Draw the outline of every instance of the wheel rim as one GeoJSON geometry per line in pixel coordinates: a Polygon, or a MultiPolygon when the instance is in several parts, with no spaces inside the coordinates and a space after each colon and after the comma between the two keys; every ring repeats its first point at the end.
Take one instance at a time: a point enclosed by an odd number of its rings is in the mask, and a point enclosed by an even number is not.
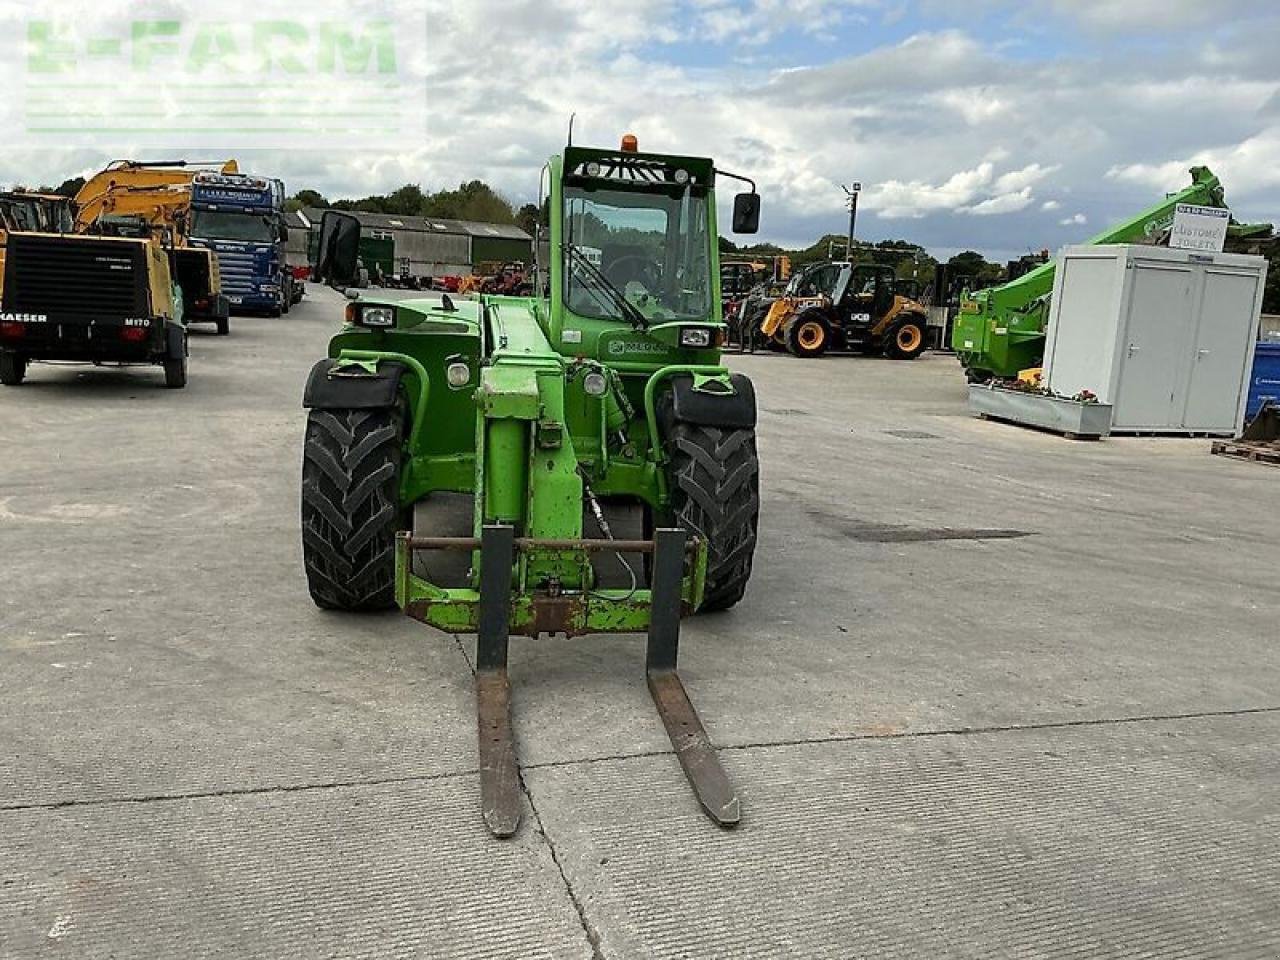
{"type": "Polygon", "coordinates": [[[825,339],[825,332],[820,324],[813,322],[807,322],[801,326],[796,339],[803,349],[815,349],[821,346],[825,339]]]}
{"type": "Polygon", "coordinates": [[[923,339],[923,335],[919,327],[909,324],[899,329],[896,339],[898,347],[905,351],[913,351],[919,347],[923,339]]]}

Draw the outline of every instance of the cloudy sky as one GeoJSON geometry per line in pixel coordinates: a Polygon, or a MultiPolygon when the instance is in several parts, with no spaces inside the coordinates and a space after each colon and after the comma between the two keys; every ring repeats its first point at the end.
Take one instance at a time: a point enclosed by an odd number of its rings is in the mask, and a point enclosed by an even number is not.
{"type": "MultiPolygon", "coordinates": [[[[479,176],[519,203],[535,198],[541,162],[563,143],[569,114],[577,112],[577,142],[613,144],[623,132],[636,132],[643,148],[714,156],[723,167],[755,177],[764,196],[763,238],[794,246],[845,228],[841,182],[864,183],[858,235],[865,239],[906,238],[941,253],[972,247],[1001,258],[1082,239],[1187,183],[1190,164],[1207,162],[1223,179],[1237,217],[1280,221],[1280,5],[1271,0],[758,0],[630,0],[624,3],[567,0],[354,0],[341,6],[349,23],[381,17],[397,24],[398,66],[408,86],[391,94],[397,109],[421,110],[422,124],[385,135],[325,133],[247,151],[235,136],[143,138],[124,133],[71,138],[8,136],[0,150],[0,183],[51,181],[95,169],[108,157],[183,152],[238,154],[244,165],[335,196],[365,195],[414,181],[431,190],[479,176]]],[[[20,63],[31,17],[77,16],[209,18],[208,4],[102,1],[93,4],[0,0],[0,26],[10,38],[3,63],[20,63]]],[[[315,77],[304,90],[257,91],[263,99],[309,110],[308,96],[351,108],[335,79],[315,77]]],[[[316,29],[319,7],[312,2],[271,4],[271,14],[316,29]]],[[[10,96],[0,118],[12,129],[23,106],[10,96]]],[[[110,91],[113,73],[106,72],[97,92],[110,91]]],[[[189,58],[173,72],[193,76],[189,58]]]]}

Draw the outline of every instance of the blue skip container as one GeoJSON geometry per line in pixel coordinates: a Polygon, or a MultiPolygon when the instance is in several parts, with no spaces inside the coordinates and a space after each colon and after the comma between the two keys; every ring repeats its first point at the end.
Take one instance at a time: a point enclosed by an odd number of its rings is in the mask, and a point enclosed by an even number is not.
{"type": "Polygon", "coordinates": [[[1246,424],[1254,418],[1267,400],[1274,400],[1280,405],[1280,342],[1261,341],[1257,344],[1246,414],[1246,424]]]}

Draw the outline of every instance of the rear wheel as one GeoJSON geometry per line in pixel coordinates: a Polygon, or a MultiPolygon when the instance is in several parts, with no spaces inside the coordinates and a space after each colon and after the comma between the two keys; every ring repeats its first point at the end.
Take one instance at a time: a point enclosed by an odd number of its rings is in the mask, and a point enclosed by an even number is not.
{"type": "Polygon", "coordinates": [[[222,318],[217,318],[215,322],[217,335],[224,336],[229,335],[229,318],[224,317],[222,318]]]}
{"type": "Polygon", "coordinates": [[[830,346],[831,332],[829,324],[825,316],[817,312],[807,312],[799,315],[789,322],[785,331],[786,347],[794,356],[805,358],[815,358],[823,355],[830,346]]]}
{"type": "Polygon", "coordinates": [[[188,373],[188,362],[185,356],[170,358],[163,361],[163,365],[166,389],[183,389],[187,385],[188,373]]]}
{"type": "Polygon", "coordinates": [[[670,494],[675,523],[708,543],[708,560],[705,591],[701,611],[727,610],[741,600],[750,577],[758,525],[759,501],[759,468],[754,429],[727,429],[676,422],[667,439],[670,462],[670,494]]]}
{"type": "Polygon", "coordinates": [[[11,386],[18,386],[24,381],[27,365],[27,360],[16,353],[4,351],[0,353],[0,384],[11,386]]]}
{"type": "Polygon", "coordinates": [[[926,346],[925,323],[923,319],[915,316],[911,316],[896,323],[888,332],[885,339],[885,352],[891,358],[901,360],[913,360],[924,352],[926,346]]]}
{"type": "Polygon", "coordinates": [[[385,610],[394,606],[395,536],[402,519],[399,498],[402,450],[402,417],[393,409],[354,410],[312,410],[309,415],[304,448],[301,509],[304,565],[312,598],[320,608],[353,611],[385,610]]]}

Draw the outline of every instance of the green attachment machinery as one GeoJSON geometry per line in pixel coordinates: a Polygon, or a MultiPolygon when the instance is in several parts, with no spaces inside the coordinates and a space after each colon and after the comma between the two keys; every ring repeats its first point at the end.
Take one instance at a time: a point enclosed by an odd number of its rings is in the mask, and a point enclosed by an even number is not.
{"type": "MultiPolygon", "coordinates": [[[[952,344],[972,382],[1016,377],[1021,371],[1038,367],[1043,361],[1047,320],[1057,264],[1052,261],[1004,285],[963,296],[952,334],[952,344]]],[[[1088,244],[1167,244],[1177,208],[1181,203],[1226,209],[1224,190],[1218,178],[1207,167],[1193,167],[1191,186],[1089,240],[1088,244]]],[[[1271,232],[1270,224],[1246,225],[1232,223],[1229,236],[1244,237],[1271,232]]]]}
{"type": "MultiPolygon", "coordinates": [[[[751,381],[721,365],[722,326],[715,193],[717,171],[709,159],[638,152],[629,137],[618,150],[570,147],[549,162],[551,263],[540,267],[537,297],[426,298],[396,301],[353,299],[343,328],[308,380],[304,404],[309,409],[302,482],[304,560],[312,598],[323,608],[358,611],[400,606],[409,616],[442,631],[477,635],[476,682],[483,814],[495,836],[513,835],[521,814],[520,782],[511,729],[507,653],[509,636],[646,633],[648,685],[685,771],[705,811],[723,827],[737,824],[739,803],[675,669],[681,615],[728,608],[741,600],[751,573],[759,506],[755,397],[751,381]]],[[[734,232],[756,232],[760,200],[753,187],[734,202],[734,232]]],[[[330,223],[326,258],[354,257],[350,224],[330,223]]],[[[351,264],[334,262],[335,273],[350,275],[351,264]]]]}

